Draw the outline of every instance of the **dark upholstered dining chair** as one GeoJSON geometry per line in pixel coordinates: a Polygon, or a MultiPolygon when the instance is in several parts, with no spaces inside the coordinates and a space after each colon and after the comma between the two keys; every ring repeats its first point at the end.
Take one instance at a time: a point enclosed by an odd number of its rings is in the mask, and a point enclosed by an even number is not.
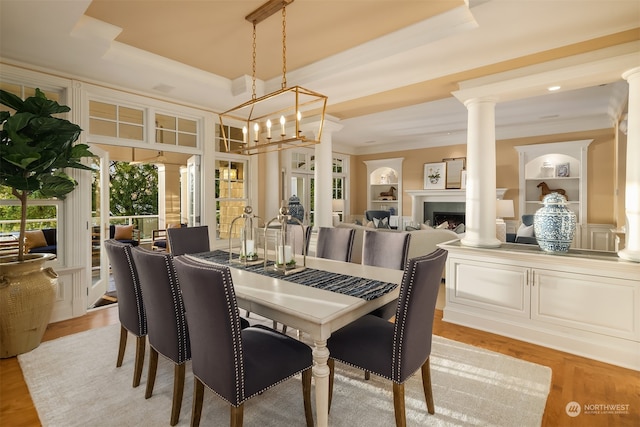
{"type": "Polygon", "coordinates": [[[208,252],[210,249],[208,226],[197,226],[193,227],[167,228],[167,238],[170,252],[175,256],[186,254],[190,254],[204,252],[208,252]]]}
{"type": "Polygon", "coordinates": [[[184,387],[186,362],[191,359],[191,353],[188,330],[183,301],[171,254],[152,251],[138,247],[133,249],[132,253],[138,274],[147,316],[148,339],[150,346],[150,357],[145,398],[151,398],[154,388],[159,354],[172,361],[174,365],[173,397],[170,421],[170,425],[175,426],[178,422],[181,409],[184,387]]]}
{"type": "Polygon", "coordinates": [[[404,394],[404,382],[420,368],[422,373],[423,387],[428,411],[431,415],[435,412],[431,385],[430,360],[433,321],[439,286],[448,251],[438,249],[428,255],[410,259],[404,272],[397,307],[395,324],[371,315],[367,315],[336,331],[329,339],[327,345],[330,352],[329,366],[330,370],[330,388],[329,405],[331,402],[336,360],[381,376],[393,382],[394,407],[396,426],[402,427],[406,425],[404,394]]]}
{"type": "Polygon", "coordinates": [[[316,247],[316,257],[347,262],[351,262],[352,253],[355,234],[355,229],[345,228],[319,227],[318,231],[316,247]]]}
{"type": "MultiPolygon", "coordinates": [[[[400,270],[403,270],[407,262],[411,235],[407,232],[391,232],[385,231],[365,230],[363,242],[362,264],[400,270]]],[[[392,318],[395,313],[396,306],[396,302],[392,301],[386,305],[370,313],[388,320],[392,318]]]]}
{"type": "Polygon", "coordinates": [[[314,426],[310,399],[312,356],[311,348],[303,343],[269,328],[258,326],[241,329],[239,313],[230,270],[225,266],[208,265],[180,256],[174,260],[185,304],[192,351],[192,368],[194,376],[194,390],[191,426],[199,426],[205,385],[230,404],[230,426],[242,427],[244,402],[279,383],[302,372],[304,405],[307,427],[314,426]]]}
{"type": "Polygon", "coordinates": [[[120,367],[123,362],[128,333],[132,333],[136,338],[136,350],[133,379],[133,387],[137,387],[140,383],[145,353],[147,329],[147,320],[137,271],[132,256],[132,244],[122,243],[110,238],[103,243],[109,260],[118,298],[118,311],[121,328],[119,347],[116,366],[120,367]]]}

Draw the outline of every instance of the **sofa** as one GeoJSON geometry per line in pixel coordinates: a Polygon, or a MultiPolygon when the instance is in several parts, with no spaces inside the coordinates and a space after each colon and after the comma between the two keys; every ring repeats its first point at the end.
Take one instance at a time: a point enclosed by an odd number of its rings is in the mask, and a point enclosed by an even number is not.
{"type": "MultiPolygon", "coordinates": [[[[413,230],[408,232],[411,236],[409,244],[409,250],[408,257],[409,259],[430,253],[437,249],[437,245],[444,242],[460,239],[460,235],[448,229],[430,229],[413,230]]],[[[373,230],[385,232],[399,232],[391,229],[379,229],[355,224],[345,223],[340,223],[336,227],[345,228],[352,228],[356,230],[353,246],[352,258],[351,262],[360,264],[362,261],[362,254],[364,230],[373,230]]]]}
{"type": "Polygon", "coordinates": [[[46,229],[26,231],[26,246],[28,249],[28,253],[46,253],[57,254],[57,228],[46,228],[46,229]]]}
{"type": "Polygon", "coordinates": [[[537,239],[535,236],[534,226],[533,223],[534,215],[530,214],[522,215],[522,223],[518,229],[517,233],[507,233],[506,237],[506,241],[512,243],[529,244],[538,245],[537,239]]]}

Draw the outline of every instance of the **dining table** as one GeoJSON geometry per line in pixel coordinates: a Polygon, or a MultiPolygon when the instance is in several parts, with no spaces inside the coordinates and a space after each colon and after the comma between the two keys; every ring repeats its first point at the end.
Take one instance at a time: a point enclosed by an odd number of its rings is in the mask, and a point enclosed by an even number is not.
{"type": "Polygon", "coordinates": [[[308,334],[313,343],[313,377],[315,384],[316,426],[328,427],[329,399],[329,369],[327,362],[330,355],[326,342],[333,332],[374,310],[398,298],[403,271],[307,256],[302,271],[287,275],[275,271],[273,267],[262,264],[250,265],[230,261],[228,252],[218,250],[209,252],[185,255],[200,262],[227,265],[230,270],[239,307],[308,334]]]}

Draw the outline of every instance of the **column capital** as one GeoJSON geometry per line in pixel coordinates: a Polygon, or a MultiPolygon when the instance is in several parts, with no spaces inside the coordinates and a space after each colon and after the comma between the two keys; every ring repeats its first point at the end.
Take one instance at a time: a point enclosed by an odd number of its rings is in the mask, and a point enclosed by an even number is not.
{"type": "Polygon", "coordinates": [[[463,103],[467,108],[471,105],[473,105],[483,103],[495,104],[499,101],[499,97],[495,96],[485,96],[481,97],[475,97],[464,100],[463,103]]]}
{"type": "Polygon", "coordinates": [[[640,67],[636,67],[622,73],[622,78],[628,81],[631,79],[634,79],[640,77],[640,67]]]}

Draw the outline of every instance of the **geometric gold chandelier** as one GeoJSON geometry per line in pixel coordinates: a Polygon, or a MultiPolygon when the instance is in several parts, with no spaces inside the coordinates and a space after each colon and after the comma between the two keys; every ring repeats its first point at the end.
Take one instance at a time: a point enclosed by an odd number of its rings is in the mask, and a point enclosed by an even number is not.
{"type": "Polygon", "coordinates": [[[286,76],[286,6],[294,0],[270,0],[245,17],[253,24],[252,87],[252,96],[250,100],[238,106],[219,114],[221,134],[227,152],[232,152],[249,155],[313,145],[320,142],[326,109],[327,97],[316,92],[297,86],[287,87],[286,76]],[[256,97],[256,24],[280,10],[282,11],[282,45],[283,71],[281,89],[260,97],[256,97]],[[242,129],[242,134],[228,135],[227,129],[242,129]]]}

